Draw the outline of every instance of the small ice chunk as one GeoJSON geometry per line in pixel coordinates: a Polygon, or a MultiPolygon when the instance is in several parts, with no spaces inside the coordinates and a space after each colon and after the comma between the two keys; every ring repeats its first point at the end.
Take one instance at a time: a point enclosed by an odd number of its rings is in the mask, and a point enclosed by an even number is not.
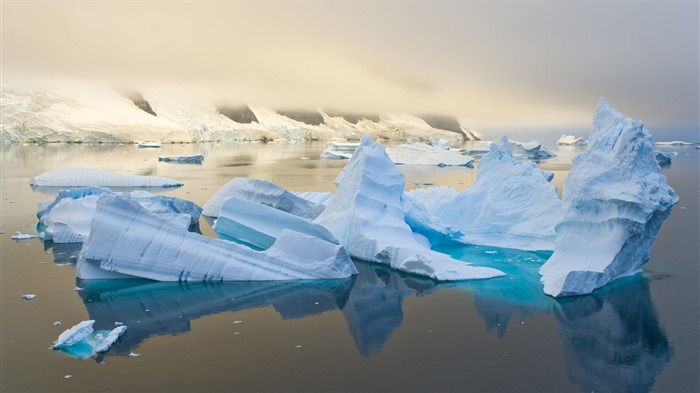
{"type": "Polygon", "coordinates": [[[61,324],[61,322],[59,321],[55,321],[51,324],[54,326],[60,326],[61,324]]]}
{"type": "Polygon", "coordinates": [[[117,327],[110,331],[106,337],[95,347],[94,351],[97,353],[106,352],[114,343],[118,338],[126,332],[127,326],[123,325],[117,327]]]}
{"type": "Polygon", "coordinates": [[[128,356],[131,357],[137,357],[141,356],[141,354],[132,352],[130,352],[128,356]]]}
{"type": "Polygon", "coordinates": [[[25,240],[35,238],[38,236],[30,234],[25,234],[20,231],[16,231],[15,235],[11,236],[11,239],[18,240],[25,240]]]}
{"type": "Polygon", "coordinates": [[[24,294],[20,297],[26,300],[30,300],[36,297],[36,295],[34,294],[24,294]]]}
{"type": "Polygon", "coordinates": [[[59,349],[68,347],[77,343],[87,338],[93,331],[93,325],[95,322],[95,320],[87,320],[81,322],[60,334],[58,338],[55,342],[52,347],[54,349],[59,349]]]}

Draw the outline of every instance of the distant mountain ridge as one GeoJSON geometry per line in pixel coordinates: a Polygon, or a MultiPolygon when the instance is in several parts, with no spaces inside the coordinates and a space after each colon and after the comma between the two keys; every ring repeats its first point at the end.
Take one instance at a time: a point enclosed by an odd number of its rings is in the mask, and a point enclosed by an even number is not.
{"type": "Polygon", "coordinates": [[[411,142],[446,140],[452,144],[459,144],[464,141],[482,139],[482,135],[462,126],[456,118],[441,115],[375,114],[358,114],[327,109],[319,110],[279,110],[250,106],[209,105],[199,106],[175,103],[155,97],[145,97],[134,89],[122,88],[114,89],[82,86],[69,88],[34,89],[23,87],[4,86],[1,93],[2,101],[0,116],[0,140],[4,143],[129,143],[139,140],[158,140],[164,143],[259,141],[287,140],[292,141],[318,141],[342,139],[359,141],[366,133],[378,140],[411,142]]]}

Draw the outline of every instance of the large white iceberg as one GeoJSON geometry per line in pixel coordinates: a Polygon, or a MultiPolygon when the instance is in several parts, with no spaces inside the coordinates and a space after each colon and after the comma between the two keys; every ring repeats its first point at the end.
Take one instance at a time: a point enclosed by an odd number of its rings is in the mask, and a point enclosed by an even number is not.
{"type": "Polygon", "coordinates": [[[652,138],[642,122],[625,117],[614,108],[602,97],[598,104],[587,149],[575,158],[564,187],[562,202],[563,220],[557,227],[557,237],[553,256],[539,269],[545,293],[554,296],[562,296],[587,294],[615,279],[641,272],[642,265],[649,259],[651,248],[662,223],[669,214],[678,197],[660,172],[660,168],[655,157],[652,138]]]}
{"type": "Polygon", "coordinates": [[[141,176],[111,172],[103,170],[91,168],[63,168],[40,174],[30,180],[30,185],[40,187],[85,187],[94,186],[117,187],[181,187],[183,183],[167,178],[152,176],[141,176]]]}
{"type": "MultiPolygon", "coordinates": [[[[463,239],[469,243],[527,250],[552,250],[556,236],[555,227],[561,219],[560,206],[556,188],[548,180],[548,174],[526,159],[519,163],[514,157],[507,136],[491,144],[489,153],[483,156],[477,168],[477,179],[470,187],[451,198],[439,198],[423,192],[412,192],[408,194],[421,201],[432,199],[430,212],[437,216],[442,224],[458,229],[464,235],[463,239]]],[[[449,196],[454,193],[443,189],[442,193],[449,196]]]]}
{"type": "Polygon", "coordinates": [[[219,215],[213,228],[220,237],[256,247],[260,249],[266,249],[272,246],[286,228],[287,229],[319,238],[331,243],[338,244],[338,242],[329,231],[322,226],[306,219],[263,204],[253,202],[229,196],[222,205],[219,215]]]}
{"type": "Polygon", "coordinates": [[[324,210],[324,206],[296,195],[270,182],[258,179],[237,178],[230,181],[223,186],[204,204],[202,214],[212,217],[218,217],[223,203],[228,197],[234,197],[269,206],[282,211],[310,220],[315,218],[324,210]]]}
{"type": "MultiPolygon", "coordinates": [[[[113,192],[109,189],[100,187],[86,187],[61,190],[54,201],[40,204],[37,213],[39,220],[37,227],[39,237],[46,241],[50,240],[56,243],[79,243],[84,241],[90,233],[91,222],[94,216],[97,202],[100,195],[113,192]]],[[[200,207],[193,203],[179,198],[167,196],[157,196],[141,190],[137,190],[130,193],[133,199],[149,211],[176,222],[180,222],[186,227],[197,228],[201,211],[200,207]]]]}
{"type": "Polygon", "coordinates": [[[290,230],[283,230],[271,248],[261,252],[225,240],[209,238],[189,231],[183,226],[175,226],[172,222],[149,212],[131,198],[114,194],[105,194],[99,197],[89,237],[84,243],[80,254],[76,271],[77,277],[82,279],[121,278],[133,276],[162,281],[267,281],[278,280],[347,278],[357,272],[347,252],[343,247],[313,236],[303,234],[290,230]]]}
{"type": "Polygon", "coordinates": [[[328,202],[324,211],[315,221],[329,229],[352,256],[368,261],[386,264],[395,269],[444,281],[488,278],[504,275],[500,271],[489,268],[472,266],[464,262],[453,259],[446,255],[432,251],[423,243],[418,241],[405,221],[405,216],[401,203],[401,198],[405,187],[404,178],[387,155],[382,145],[373,142],[366,136],[346,166],[336,179],[337,192],[328,202]]]}
{"type": "Polygon", "coordinates": [[[439,147],[420,143],[415,144],[404,144],[391,148],[387,148],[386,151],[390,159],[397,164],[423,165],[446,166],[466,166],[473,167],[474,158],[456,153],[452,151],[439,147]]]}

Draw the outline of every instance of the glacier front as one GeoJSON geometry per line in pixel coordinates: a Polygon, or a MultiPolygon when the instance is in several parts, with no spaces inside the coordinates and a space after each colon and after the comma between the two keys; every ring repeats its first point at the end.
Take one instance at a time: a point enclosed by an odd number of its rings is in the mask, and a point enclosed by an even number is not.
{"type": "Polygon", "coordinates": [[[672,206],[678,202],[678,198],[663,176],[654,154],[654,144],[651,136],[641,121],[629,119],[614,109],[605,99],[601,98],[598,104],[587,149],[575,157],[563,190],[562,206],[563,220],[556,228],[557,236],[554,251],[551,257],[540,269],[541,281],[544,285],[544,292],[554,297],[587,294],[615,279],[639,273],[644,263],[648,261],[653,243],[663,222],[671,212],[672,206]]]}
{"type": "Polygon", "coordinates": [[[132,276],[162,281],[261,281],[307,279],[330,279],[350,277],[357,272],[345,248],[316,237],[285,229],[270,248],[260,252],[225,240],[209,238],[193,232],[188,232],[186,226],[179,226],[148,211],[130,197],[113,194],[104,194],[99,197],[89,236],[80,253],[76,270],[77,277],[83,279],[124,278],[132,276]]]}
{"type": "Polygon", "coordinates": [[[455,260],[444,254],[432,251],[425,243],[418,240],[405,221],[405,215],[401,202],[405,186],[404,178],[387,155],[382,145],[371,141],[369,137],[365,135],[360,146],[335,181],[338,190],[327,203],[324,211],[314,221],[330,230],[353,257],[368,261],[386,264],[395,269],[418,275],[426,276],[439,281],[449,281],[490,278],[504,275],[499,270],[484,267],[472,266],[462,261],[455,260]]]}

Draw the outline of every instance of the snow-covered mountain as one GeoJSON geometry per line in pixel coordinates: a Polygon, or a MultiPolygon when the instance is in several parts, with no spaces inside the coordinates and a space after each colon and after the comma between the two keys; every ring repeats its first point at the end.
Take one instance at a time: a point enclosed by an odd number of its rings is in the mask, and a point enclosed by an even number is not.
{"type": "Polygon", "coordinates": [[[4,143],[101,142],[131,142],[145,140],[158,140],[164,143],[193,142],[263,141],[282,140],[297,141],[342,139],[359,141],[366,133],[379,140],[413,142],[446,140],[452,144],[459,144],[466,140],[480,140],[481,135],[460,125],[456,119],[444,116],[416,116],[401,114],[384,114],[376,116],[347,116],[334,112],[328,114],[321,110],[303,112],[281,111],[260,107],[220,108],[215,105],[197,105],[175,102],[167,97],[150,96],[134,92],[130,95],[107,87],[79,84],[46,88],[32,88],[24,86],[3,86],[1,91],[0,120],[0,140],[4,143]],[[237,117],[236,110],[242,111],[237,117]]]}

